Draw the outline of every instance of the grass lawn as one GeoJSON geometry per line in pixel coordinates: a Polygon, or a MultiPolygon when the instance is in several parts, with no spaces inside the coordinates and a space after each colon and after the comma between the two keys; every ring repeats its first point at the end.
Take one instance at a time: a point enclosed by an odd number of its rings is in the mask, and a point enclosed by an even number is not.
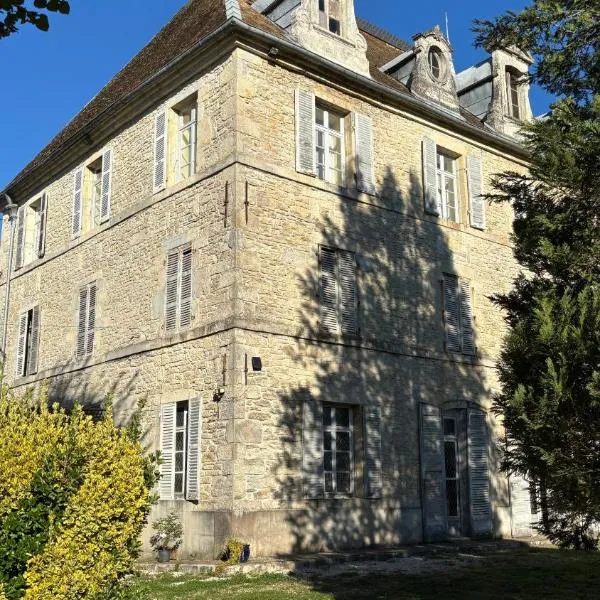
{"type": "Polygon", "coordinates": [[[151,598],[158,600],[198,600],[202,599],[219,600],[225,599],[248,600],[367,600],[468,600],[472,599],[485,600],[580,600],[600,598],[600,553],[596,555],[542,549],[487,555],[475,564],[471,562],[445,571],[434,570],[416,575],[401,573],[380,573],[371,576],[345,575],[309,581],[290,577],[272,575],[251,577],[237,576],[220,580],[204,580],[200,578],[163,576],[152,579],[143,579],[136,585],[149,593],[151,598]]]}

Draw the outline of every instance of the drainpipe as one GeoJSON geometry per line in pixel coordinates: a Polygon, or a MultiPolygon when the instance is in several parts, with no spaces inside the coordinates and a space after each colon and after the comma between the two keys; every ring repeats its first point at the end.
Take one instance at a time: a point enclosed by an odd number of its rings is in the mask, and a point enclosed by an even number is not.
{"type": "Polygon", "coordinates": [[[2,379],[3,381],[6,358],[6,346],[8,323],[8,315],[10,295],[13,257],[15,233],[16,228],[15,223],[18,207],[13,201],[9,195],[5,194],[7,202],[4,211],[9,215],[10,231],[10,236],[8,262],[5,297],[3,323],[3,330],[1,352],[2,365],[1,369],[2,379]]]}

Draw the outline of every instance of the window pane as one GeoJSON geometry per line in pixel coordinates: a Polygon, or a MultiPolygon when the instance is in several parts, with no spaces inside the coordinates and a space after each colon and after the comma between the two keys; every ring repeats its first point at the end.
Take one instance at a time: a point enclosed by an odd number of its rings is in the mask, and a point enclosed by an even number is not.
{"type": "Polygon", "coordinates": [[[325,406],[323,412],[323,422],[325,427],[330,427],[332,423],[333,419],[333,410],[335,410],[331,407],[325,406]]]}
{"type": "Polygon", "coordinates": [[[184,449],[184,431],[180,431],[176,432],[176,451],[183,451],[184,449]]]}
{"type": "Polygon", "coordinates": [[[176,426],[181,428],[184,424],[185,420],[185,412],[187,411],[180,409],[178,406],[176,416],[176,426]]]}
{"type": "Polygon", "coordinates": [[[455,430],[455,420],[453,419],[444,419],[444,435],[448,435],[451,436],[455,435],[456,431],[455,430]]]}
{"type": "Polygon", "coordinates": [[[183,494],[184,490],[184,483],[183,474],[181,473],[175,475],[175,493],[183,494]]]}
{"type": "Polygon", "coordinates": [[[338,427],[348,428],[350,424],[350,410],[345,408],[339,408],[336,412],[336,423],[338,427]]]}
{"type": "Polygon", "coordinates": [[[332,492],[334,491],[333,486],[333,474],[331,473],[325,473],[325,491],[328,492],[332,492]]]}
{"type": "Polygon", "coordinates": [[[456,445],[454,441],[445,442],[445,457],[446,477],[452,478],[457,476],[456,461],[456,445]]]}
{"type": "Polygon", "coordinates": [[[337,35],[340,35],[340,24],[338,20],[330,17],[329,22],[329,31],[337,35]]]}
{"type": "Polygon", "coordinates": [[[351,482],[350,473],[345,473],[337,472],[336,477],[337,493],[350,493],[351,489],[351,482]]]}
{"type": "Polygon", "coordinates": [[[458,483],[455,479],[451,479],[446,481],[446,485],[447,505],[448,516],[453,517],[458,517],[458,483]]]}
{"type": "Polygon", "coordinates": [[[318,106],[316,108],[316,123],[319,125],[324,125],[325,123],[325,113],[324,109],[318,106]]]}
{"type": "Polygon", "coordinates": [[[328,431],[324,431],[324,450],[328,451],[332,449],[332,432],[328,431]]]}
{"type": "Polygon", "coordinates": [[[337,132],[341,132],[341,119],[340,115],[333,113],[329,113],[329,129],[330,129],[337,132]]]}
{"type": "Polygon", "coordinates": [[[337,452],[336,455],[336,469],[339,471],[350,471],[350,453],[345,452],[341,453],[337,452]]]}
{"type": "Polygon", "coordinates": [[[175,457],[175,472],[182,472],[184,469],[184,459],[183,461],[184,456],[182,452],[176,452],[175,457]]]}
{"type": "Polygon", "coordinates": [[[336,433],[336,450],[339,452],[350,452],[350,435],[348,432],[338,431],[336,433]]]}
{"type": "Polygon", "coordinates": [[[325,451],[327,452],[324,452],[324,470],[327,471],[332,471],[333,467],[333,453],[329,451],[325,451]]]}
{"type": "Polygon", "coordinates": [[[447,157],[444,157],[444,170],[448,173],[453,174],[454,172],[454,160],[447,157]]]}

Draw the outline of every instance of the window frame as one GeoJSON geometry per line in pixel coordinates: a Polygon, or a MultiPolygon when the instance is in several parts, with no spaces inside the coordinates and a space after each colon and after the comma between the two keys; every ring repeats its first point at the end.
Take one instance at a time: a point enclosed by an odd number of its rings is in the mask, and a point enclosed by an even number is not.
{"type": "Polygon", "coordinates": [[[175,443],[173,453],[173,495],[175,499],[186,499],[188,483],[187,478],[189,451],[188,445],[189,429],[189,401],[176,402],[175,417],[175,443]],[[183,450],[177,450],[177,433],[183,433],[183,450]],[[177,455],[182,454],[182,470],[177,470],[177,455]],[[177,475],[181,475],[182,487],[181,491],[177,491],[177,475]],[[183,414],[183,425],[177,425],[177,417],[181,411],[183,414]]]}
{"type": "Polygon", "coordinates": [[[519,121],[521,120],[521,109],[520,86],[518,79],[520,74],[511,68],[506,68],[505,77],[507,100],[507,114],[512,118],[519,121]]]}
{"type": "MultiPolygon", "coordinates": [[[[331,11],[330,0],[318,0],[318,21],[319,27],[331,34],[342,38],[342,16],[340,13],[339,18],[331,17],[331,11]],[[332,28],[332,23],[337,23],[337,28],[332,28]]],[[[342,5],[339,10],[343,10],[342,5]]]]}
{"type": "Polygon", "coordinates": [[[449,519],[460,520],[461,514],[461,492],[460,483],[461,479],[460,475],[461,469],[459,452],[458,425],[457,417],[444,415],[442,419],[444,448],[444,469],[445,485],[446,507],[447,515],[449,519]],[[446,444],[452,443],[454,448],[454,460],[455,474],[452,478],[448,476],[446,452],[446,444]],[[455,481],[456,506],[456,514],[451,515],[449,506],[448,481],[455,481]],[[453,433],[446,433],[446,422],[453,422],[453,433]]]}
{"type": "Polygon", "coordinates": [[[448,220],[456,223],[460,223],[460,202],[458,190],[457,161],[457,157],[451,153],[443,150],[438,146],[436,146],[436,180],[438,199],[440,203],[441,217],[448,220]],[[454,198],[454,218],[449,214],[450,210],[448,200],[447,182],[452,182],[454,198]],[[452,172],[446,171],[445,166],[448,160],[452,166],[452,172]]]}
{"type": "Polygon", "coordinates": [[[356,487],[355,480],[355,463],[356,465],[355,435],[354,431],[355,425],[355,418],[353,406],[323,403],[322,429],[321,452],[323,471],[323,489],[326,497],[337,497],[348,498],[354,496],[356,487]],[[346,492],[339,492],[337,489],[337,452],[336,448],[337,442],[336,435],[338,432],[349,433],[349,471],[338,471],[341,473],[348,473],[349,477],[350,489],[346,492]],[[336,413],[341,410],[348,411],[348,427],[337,426],[336,413]],[[331,452],[332,456],[332,466],[331,470],[326,470],[325,465],[325,452],[331,452]],[[325,421],[325,412],[332,409],[332,418],[331,425],[326,426],[325,421]],[[328,432],[331,434],[331,450],[326,450],[325,445],[325,437],[328,432]],[[327,475],[329,472],[332,476],[332,491],[327,490],[327,475]]]}
{"type": "Polygon", "coordinates": [[[26,315],[25,337],[22,360],[22,367],[19,371],[19,352],[17,346],[15,370],[16,378],[25,377],[36,374],[38,371],[37,363],[34,370],[31,367],[31,353],[35,350],[39,353],[39,341],[40,331],[39,327],[40,311],[39,304],[33,307],[20,313],[17,326],[17,345],[19,344],[21,319],[26,315]],[[37,310],[38,316],[38,323],[37,340],[35,340],[33,335],[34,331],[33,326],[34,314],[37,310]],[[38,348],[34,349],[33,345],[34,341],[38,346],[38,348]]]}
{"type": "Polygon", "coordinates": [[[346,142],[345,138],[346,134],[346,115],[341,111],[331,107],[315,99],[314,143],[315,159],[315,171],[317,179],[339,187],[346,187],[346,142]],[[331,167],[330,162],[330,137],[339,139],[340,143],[340,170],[339,168],[340,178],[339,182],[332,180],[331,173],[339,171],[331,167]],[[340,132],[330,128],[330,114],[336,115],[339,119],[340,125],[340,132]],[[318,143],[319,133],[322,133],[324,142],[323,149],[324,163],[319,162],[319,148],[321,148],[318,143]],[[322,125],[317,122],[317,114],[320,109],[323,113],[323,123],[322,125]],[[321,164],[324,170],[324,175],[322,178],[319,172],[321,164]]]}
{"type": "Polygon", "coordinates": [[[188,179],[194,175],[196,171],[197,131],[197,109],[196,96],[186,100],[172,109],[176,122],[175,134],[176,136],[176,155],[173,167],[175,174],[175,183],[188,179]],[[190,131],[190,139],[189,144],[185,147],[189,148],[190,154],[190,161],[187,166],[188,173],[184,175],[181,166],[183,159],[184,144],[183,139],[186,131],[190,131]],[[189,122],[185,124],[185,117],[189,115],[189,122]]]}
{"type": "Polygon", "coordinates": [[[81,222],[87,226],[81,228],[85,231],[89,231],[101,225],[102,182],[102,153],[100,155],[86,164],[84,172],[84,189],[82,213],[86,212],[86,208],[85,204],[87,204],[87,221],[81,222]]]}

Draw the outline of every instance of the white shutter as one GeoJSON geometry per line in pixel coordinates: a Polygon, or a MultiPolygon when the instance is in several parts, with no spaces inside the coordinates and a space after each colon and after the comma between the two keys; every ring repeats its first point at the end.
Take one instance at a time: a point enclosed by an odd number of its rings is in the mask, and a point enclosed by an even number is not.
{"type": "Polygon", "coordinates": [[[462,352],[471,355],[475,355],[474,333],[473,326],[472,303],[472,296],[470,282],[460,279],[460,302],[461,324],[462,352]]]}
{"type": "Polygon", "coordinates": [[[96,305],[97,288],[96,284],[89,285],[88,298],[87,327],[86,328],[86,347],[85,351],[86,355],[91,355],[93,351],[95,336],[96,305]]]}
{"type": "Polygon", "coordinates": [[[76,169],[74,176],[73,210],[72,219],[72,235],[77,238],[80,235],[81,231],[82,206],[83,200],[83,169],[76,169]]]}
{"type": "Polygon", "coordinates": [[[86,348],[87,319],[88,297],[88,290],[87,286],[79,290],[79,303],[78,324],[77,339],[76,354],[79,359],[85,356],[86,348]]]}
{"type": "Polygon", "coordinates": [[[197,136],[197,110],[194,106],[191,111],[190,141],[191,146],[190,149],[191,156],[190,157],[191,162],[190,169],[190,174],[192,175],[196,173],[196,152],[197,142],[196,144],[197,136]]]}
{"type": "Polygon", "coordinates": [[[446,350],[453,352],[461,352],[460,312],[460,298],[458,280],[457,276],[449,275],[444,275],[443,284],[444,317],[446,338],[446,350]]]}
{"type": "Polygon", "coordinates": [[[186,497],[187,500],[198,500],[199,496],[199,476],[200,454],[201,422],[201,401],[198,399],[189,400],[188,429],[188,448],[187,469],[186,482],[187,480],[186,497]]]}
{"type": "Polygon", "coordinates": [[[492,528],[492,521],[490,501],[489,465],[488,450],[488,437],[486,415],[482,410],[469,410],[468,417],[468,457],[470,492],[471,535],[476,536],[491,534],[492,528]]]}
{"type": "Polygon", "coordinates": [[[358,332],[357,305],[356,272],[356,261],[354,253],[345,251],[338,251],[337,255],[338,261],[339,285],[340,307],[340,323],[342,333],[355,336],[358,332]]]}
{"type": "Polygon", "coordinates": [[[192,292],[192,260],[193,254],[191,248],[184,248],[181,254],[181,272],[180,281],[179,304],[179,327],[184,328],[189,326],[191,322],[192,292]]]}
{"type": "Polygon", "coordinates": [[[366,465],[367,487],[367,497],[372,498],[380,498],[382,494],[382,466],[381,421],[381,412],[379,406],[368,406],[364,408],[365,422],[365,433],[366,465]]]}
{"type": "Polygon", "coordinates": [[[162,500],[174,500],[174,462],[175,438],[176,403],[170,403],[161,405],[160,440],[160,447],[162,463],[160,466],[159,495],[162,500]]]}
{"type": "Polygon", "coordinates": [[[356,166],[357,174],[357,188],[361,191],[371,194],[375,194],[374,162],[373,139],[373,127],[371,117],[356,113],[354,116],[356,166]]]}
{"type": "Polygon", "coordinates": [[[169,254],[167,258],[167,275],[165,299],[165,326],[167,331],[174,331],[177,327],[179,269],[179,251],[174,251],[169,254]]]}
{"type": "Polygon", "coordinates": [[[25,375],[25,355],[27,340],[28,313],[26,312],[19,316],[19,326],[16,359],[16,376],[21,377],[25,375]]]}
{"type": "Polygon", "coordinates": [[[441,211],[440,200],[438,196],[437,173],[437,147],[435,141],[429,138],[424,138],[422,142],[423,181],[423,189],[426,212],[437,216],[441,215],[441,211]]]}
{"type": "Polygon", "coordinates": [[[104,151],[102,156],[101,189],[101,199],[100,222],[102,223],[106,221],[110,218],[111,202],[112,156],[112,150],[109,148],[104,151]]]}
{"type": "Polygon", "coordinates": [[[320,327],[326,331],[332,333],[338,333],[338,296],[337,273],[337,258],[335,250],[324,247],[320,247],[320,256],[319,260],[320,264],[320,304],[319,308],[320,318],[320,327]]]}
{"type": "Polygon", "coordinates": [[[433,405],[421,404],[421,429],[420,433],[421,453],[422,497],[425,541],[434,541],[447,538],[447,519],[446,515],[444,459],[442,437],[442,419],[441,410],[433,405]]]}
{"type": "Polygon", "coordinates": [[[296,121],[296,170],[302,172],[310,174],[315,174],[315,97],[313,93],[302,90],[296,90],[295,95],[296,121]]]}
{"type": "Polygon", "coordinates": [[[156,115],[155,120],[154,158],[153,192],[155,193],[165,188],[166,182],[166,168],[167,146],[167,112],[163,110],[156,115]]]}
{"type": "Polygon", "coordinates": [[[303,404],[303,431],[302,435],[303,443],[303,494],[305,498],[312,499],[324,498],[323,451],[323,408],[322,403],[314,399],[306,399],[303,404]]]}
{"type": "Polygon", "coordinates": [[[20,268],[23,266],[24,256],[25,230],[25,207],[19,207],[17,214],[16,247],[15,270],[20,268]]]}
{"type": "Polygon", "coordinates": [[[40,309],[38,305],[32,309],[31,326],[31,331],[28,346],[28,353],[26,369],[26,374],[29,375],[37,373],[38,369],[39,336],[40,328],[40,309]]]}
{"type": "Polygon", "coordinates": [[[470,222],[472,227],[484,230],[486,227],[486,212],[485,199],[483,196],[483,183],[482,162],[479,157],[471,155],[467,159],[467,165],[470,205],[470,222]]]}
{"type": "Polygon", "coordinates": [[[510,497],[512,528],[512,537],[529,537],[534,533],[533,528],[537,523],[538,519],[536,514],[532,509],[531,496],[535,491],[527,480],[516,473],[510,475],[510,497]]]}
{"type": "Polygon", "coordinates": [[[47,215],[47,196],[45,193],[41,196],[40,203],[40,207],[38,227],[37,246],[36,250],[38,258],[42,258],[45,253],[46,225],[47,215]]]}

